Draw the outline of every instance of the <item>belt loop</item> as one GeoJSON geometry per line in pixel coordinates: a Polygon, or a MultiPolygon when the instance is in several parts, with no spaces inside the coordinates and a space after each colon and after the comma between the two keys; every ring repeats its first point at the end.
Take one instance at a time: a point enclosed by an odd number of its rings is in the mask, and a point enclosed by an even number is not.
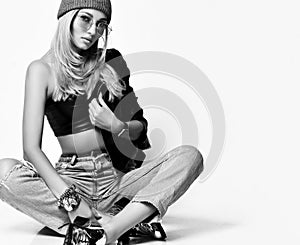
{"type": "Polygon", "coordinates": [[[95,157],[94,154],[94,150],[92,150],[90,155],[91,157],[95,157]]]}
{"type": "Polygon", "coordinates": [[[75,165],[76,158],[77,158],[76,154],[75,153],[72,157],[70,165],[71,163],[72,166],[75,165]]]}

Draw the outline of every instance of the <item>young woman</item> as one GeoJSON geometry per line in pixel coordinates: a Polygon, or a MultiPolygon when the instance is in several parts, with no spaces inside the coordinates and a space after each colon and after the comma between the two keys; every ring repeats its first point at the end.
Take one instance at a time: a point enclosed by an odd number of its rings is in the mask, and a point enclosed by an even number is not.
{"type": "Polygon", "coordinates": [[[23,117],[23,144],[24,160],[2,159],[0,163],[0,195],[2,199],[17,209],[34,218],[50,228],[62,234],[67,234],[64,244],[94,244],[99,240],[108,243],[115,241],[128,230],[152,215],[164,216],[168,207],[184,193],[203,170],[203,161],[200,153],[194,146],[180,146],[159,157],[140,166],[144,157],[143,150],[150,147],[147,135],[147,123],[133,90],[129,83],[129,69],[118,50],[106,48],[107,40],[110,29],[109,25],[111,18],[111,4],[109,0],[62,0],[58,13],[58,27],[50,49],[43,57],[32,62],[28,67],[25,84],[25,97],[23,117]],[[61,147],[62,153],[54,167],[41,149],[44,118],[45,114],[61,147]],[[114,216],[107,215],[115,204],[125,198],[130,201],[123,209],[114,216]],[[103,47],[98,48],[98,41],[101,37],[104,43],[103,47]]]}

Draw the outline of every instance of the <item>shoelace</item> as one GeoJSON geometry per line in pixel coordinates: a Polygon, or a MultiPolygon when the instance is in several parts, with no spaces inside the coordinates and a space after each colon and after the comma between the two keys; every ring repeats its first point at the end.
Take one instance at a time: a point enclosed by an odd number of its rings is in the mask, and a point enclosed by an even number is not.
{"type": "Polygon", "coordinates": [[[79,228],[74,228],[72,240],[72,245],[89,245],[91,237],[86,230],[79,228]]]}
{"type": "Polygon", "coordinates": [[[160,223],[150,223],[152,224],[146,223],[138,223],[132,230],[132,231],[131,235],[139,237],[139,236],[152,237],[159,240],[165,240],[167,236],[160,223]]]}
{"type": "Polygon", "coordinates": [[[154,231],[152,227],[153,226],[151,226],[147,223],[141,223],[137,224],[134,228],[135,230],[143,233],[149,235],[149,231],[151,233],[154,233],[154,231]]]}
{"type": "MultiPolygon", "coordinates": [[[[106,243],[106,237],[104,232],[102,228],[92,223],[92,221],[86,218],[81,217],[77,217],[74,222],[75,223],[69,224],[70,226],[68,230],[64,241],[64,245],[101,245],[106,243]]],[[[64,224],[62,227],[66,225],[68,224],[64,224]]]]}

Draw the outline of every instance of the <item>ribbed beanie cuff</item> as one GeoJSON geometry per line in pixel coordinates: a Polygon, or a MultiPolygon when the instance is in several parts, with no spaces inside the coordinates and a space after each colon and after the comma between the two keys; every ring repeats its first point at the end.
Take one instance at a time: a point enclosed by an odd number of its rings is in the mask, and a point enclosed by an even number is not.
{"type": "Polygon", "coordinates": [[[111,17],[111,12],[112,12],[111,8],[111,4],[110,0],[62,0],[57,16],[58,19],[66,13],[70,11],[71,10],[85,8],[90,8],[98,10],[102,12],[106,15],[108,23],[110,23],[111,17]]]}

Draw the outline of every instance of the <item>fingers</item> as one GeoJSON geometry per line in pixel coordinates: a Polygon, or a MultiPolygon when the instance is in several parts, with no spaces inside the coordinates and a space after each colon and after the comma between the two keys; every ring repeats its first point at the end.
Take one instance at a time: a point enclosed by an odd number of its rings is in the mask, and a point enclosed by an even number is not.
{"type": "Polygon", "coordinates": [[[102,92],[100,92],[98,98],[98,100],[101,106],[105,107],[106,109],[110,109],[109,108],[105,102],[102,97],[102,92]]]}
{"type": "Polygon", "coordinates": [[[96,98],[95,98],[90,102],[89,107],[89,108],[96,112],[96,111],[100,111],[101,109],[101,105],[98,103],[96,98]]]}
{"type": "Polygon", "coordinates": [[[89,109],[89,117],[92,124],[93,125],[95,125],[95,119],[93,115],[93,111],[92,113],[91,109],[89,109]]]}
{"type": "Polygon", "coordinates": [[[90,102],[89,107],[89,112],[90,116],[92,116],[95,121],[95,119],[99,114],[101,114],[101,113],[103,109],[97,102],[97,101],[95,98],[90,102]]]}
{"type": "Polygon", "coordinates": [[[98,98],[93,98],[89,104],[89,116],[92,124],[96,126],[96,123],[98,127],[105,128],[109,129],[111,126],[112,120],[114,116],[114,115],[110,109],[107,105],[102,98],[102,93],[100,93],[98,98]]]}
{"type": "Polygon", "coordinates": [[[105,116],[103,114],[103,110],[106,110],[103,107],[99,106],[95,99],[93,99],[91,103],[89,105],[89,110],[88,108],[89,113],[89,117],[92,124],[92,125],[97,126],[102,128],[106,128],[105,125],[105,121],[104,123],[103,119],[105,116]]]}

